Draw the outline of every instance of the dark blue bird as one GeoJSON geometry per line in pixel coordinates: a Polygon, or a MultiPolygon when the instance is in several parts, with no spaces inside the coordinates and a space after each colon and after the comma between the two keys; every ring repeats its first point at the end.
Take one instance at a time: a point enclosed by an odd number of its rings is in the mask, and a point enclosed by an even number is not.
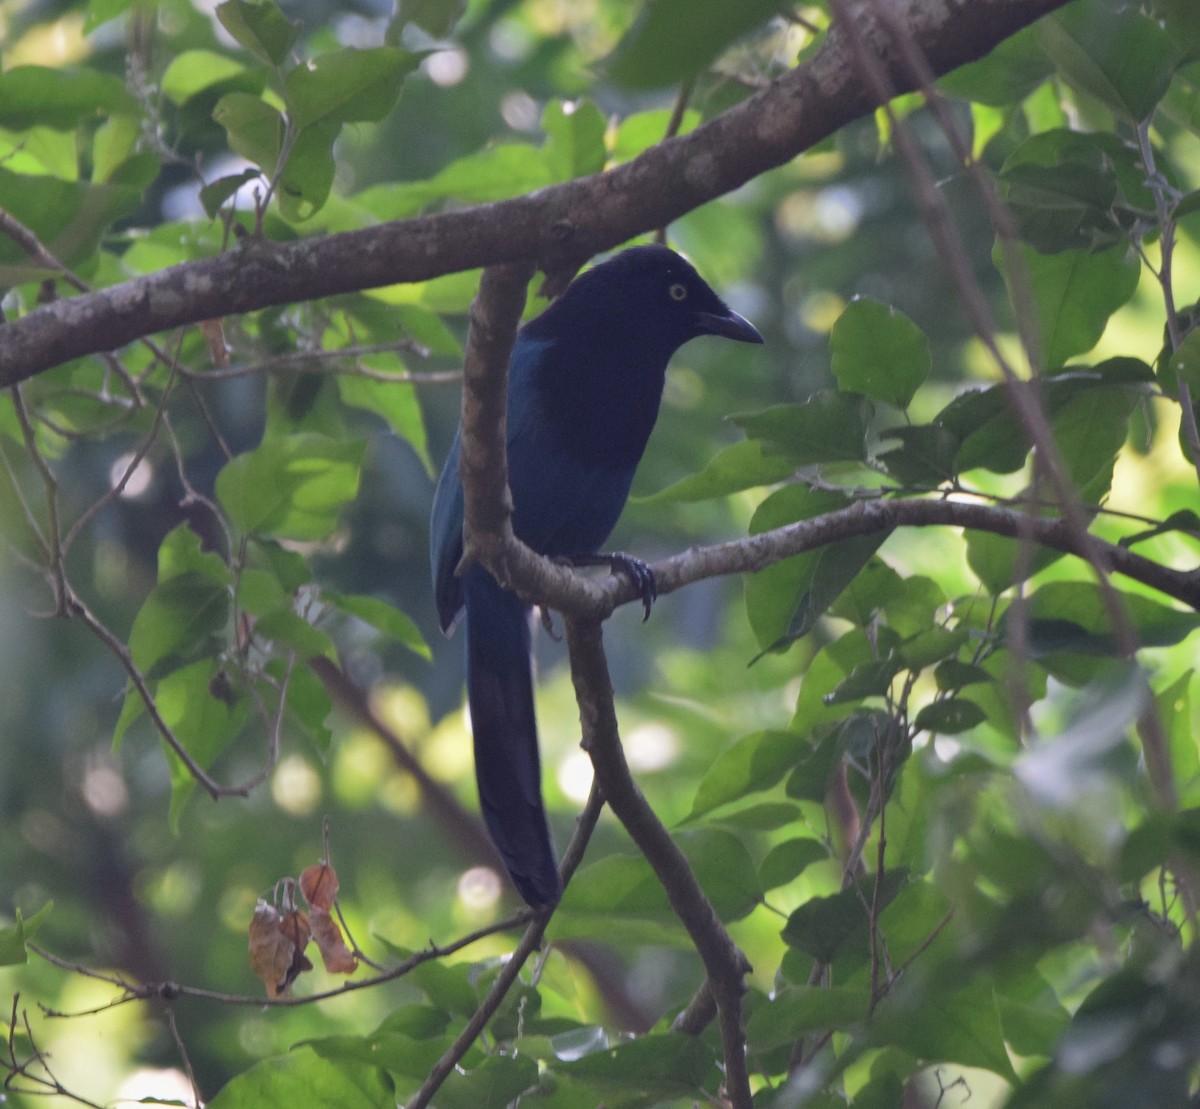
{"type": "MultiPolygon", "coordinates": [[[[669,358],[686,341],[706,333],[746,342],[763,342],[755,327],[724,304],[687,261],[663,246],[630,248],[578,277],[557,301],[518,332],[510,360],[507,411],[507,451],[515,536],[543,555],[581,562],[601,549],[624,507],[635,471],[657,417],[669,358]]],[[[521,896],[533,906],[555,903],[562,891],[542,800],[531,666],[530,608],[477,563],[460,578],[454,574],[462,556],[463,494],[459,476],[460,429],[437,485],[431,519],[431,554],[436,604],[443,631],[449,633],[462,607],[466,608],[466,667],[478,789],[486,825],[521,896]]],[[[636,578],[648,610],[654,582],[644,565],[628,559],[618,561],[636,578]]]]}

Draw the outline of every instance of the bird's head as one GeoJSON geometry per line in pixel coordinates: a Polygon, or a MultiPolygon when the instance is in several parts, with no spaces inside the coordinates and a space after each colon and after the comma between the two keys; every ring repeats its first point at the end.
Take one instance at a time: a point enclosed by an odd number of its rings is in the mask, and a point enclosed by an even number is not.
{"type": "Polygon", "coordinates": [[[690,339],[709,333],[742,342],[763,343],[761,335],[751,323],[727,306],[686,259],[662,245],[649,245],[626,249],[575,279],[554,307],[556,315],[575,318],[585,331],[602,331],[611,336],[622,336],[633,346],[657,348],[664,359],[690,339]]]}

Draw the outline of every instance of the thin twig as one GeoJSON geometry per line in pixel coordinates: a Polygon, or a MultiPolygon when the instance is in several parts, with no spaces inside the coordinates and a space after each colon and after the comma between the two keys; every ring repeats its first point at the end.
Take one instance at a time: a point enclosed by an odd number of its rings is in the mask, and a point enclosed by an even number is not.
{"type": "Polygon", "coordinates": [[[21,386],[17,385],[10,392],[27,450],[42,479],[45,493],[47,519],[46,524],[46,535],[49,569],[55,597],[55,615],[66,615],[67,596],[69,591],[66,580],[58,510],[58,483],[53,471],[41,453],[23,398],[21,386]]]}
{"type": "Polygon", "coordinates": [[[192,1091],[193,1105],[194,1109],[199,1109],[204,1103],[186,1047],[178,1029],[173,1008],[167,1007],[166,1012],[167,1024],[179,1055],[186,1075],[192,1091]]]}
{"type": "Polygon", "coordinates": [[[423,963],[453,954],[489,936],[526,924],[532,917],[531,910],[523,910],[499,921],[471,932],[448,944],[438,945],[431,943],[427,948],[414,953],[402,962],[368,978],[344,981],[339,987],[299,997],[230,994],[170,981],[132,983],[125,979],[64,959],[33,943],[27,944],[28,948],[51,965],[87,978],[106,982],[121,990],[121,994],[105,1003],[83,1010],[63,1011],[41,1006],[46,1016],[58,1019],[65,1019],[94,1015],[131,1002],[158,998],[167,1001],[189,998],[233,1006],[293,1008],[325,1001],[364,989],[369,989],[403,977],[423,963]]]}
{"type": "MultiPolygon", "coordinates": [[[[525,962],[541,945],[544,933],[553,912],[553,908],[532,914],[528,926],[517,947],[505,963],[485,998],[452,1045],[437,1062],[418,1091],[405,1103],[405,1109],[424,1109],[481,1033],[514,984],[525,962]]],[[[604,804],[598,784],[594,782],[589,797],[577,822],[576,830],[560,863],[560,873],[564,887],[568,884],[583,855],[604,804]]]]}
{"type": "MultiPolygon", "coordinates": [[[[429,351],[412,340],[400,340],[395,342],[357,345],[339,348],[294,352],[247,362],[187,372],[201,382],[254,376],[267,372],[313,372],[316,364],[333,362],[345,359],[355,359],[374,354],[410,351],[420,357],[428,357],[429,351]]],[[[320,365],[320,371],[396,384],[437,385],[461,382],[461,371],[401,372],[380,371],[359,365],[337,366],[320,365]]]]}

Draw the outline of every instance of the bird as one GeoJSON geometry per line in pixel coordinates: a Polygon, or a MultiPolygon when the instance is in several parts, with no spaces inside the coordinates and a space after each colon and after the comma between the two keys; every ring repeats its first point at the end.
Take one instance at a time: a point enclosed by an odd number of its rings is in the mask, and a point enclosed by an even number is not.
{"type": "MultiPolygon", "coordinates": [[[[645,564],[626,555],[598,555],[621,513],[659,410],[668,362],[681,345],[704,334],[755,344],[764,340],[752,324],[724,303],[687,260],[662,244],[629,247],[576,277],[556,301],[518,331],[510,357],[507,400],[507,457],[514,535],[539,554],[577,565],[603,560],[633,576],[648,614],[655,592],[653,576],[645,564]]],[[[464,497],[458,470],[462,435],[460,425],[436,487],[431,515],[430,548],[434,595],[441,630],[449,636],[465,608],[466,677],[477,785],[484,822],[519,895],[534,908],[556,905],[561,895],[561,883],[542,798],[531,654],[531,608],[476,562],[456,576],[463,552],[464,497]]]]}

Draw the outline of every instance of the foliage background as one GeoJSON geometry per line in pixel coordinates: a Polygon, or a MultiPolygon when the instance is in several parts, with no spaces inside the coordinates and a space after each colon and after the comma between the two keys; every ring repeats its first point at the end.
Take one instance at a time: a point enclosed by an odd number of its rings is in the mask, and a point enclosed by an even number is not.
{"type": "MultiPolygon", "coordinates": [[[[457,375],[477,273],[226,318],[223,337],[238,375],[221,379],[199,328],[158,339],[188,372],[175,382],[140,346],[122,355],[151,402],[132,410],[115,369],[92,357],[57,368],[22,387],[38,449],[32,453],[13,398],[3,406],[0,592],[0,912],[28,917],[53,901],[36,940],[55,955],[131,978],[254,997],[245,933],[256,899],[319,857],[327,818],[347,924],[364,951],[382,961],[491,923],[515,905],[465,831],[442,822],[384,741],[288,654],[325,653],[444,791],[474,811],[458,643],[435,636],[425,543],[432,480],[458,420],[457,375]],[[190,664],[178,721],[221,781],[240,782],[261,769],[280,675],[291,665],[280,760],[250,797],[209,802],[165,752],[145,716],[124,715],[126,673],[81,622],[61,620],[28,518],[47,535],[44,461],[64,528],[101,500],[153,430],[144,465],[82,528],[63,563],[73,589],[160,682],[190,664]],[[238,603],[273,628],[272,672],[221,601],[229,579],[148,605],[163,542],[203,577],[181,525],[248,574],[238,603]],[[285,440],[340,463],[304,521],[263,500],[285,440]],[[281,537],[304,561],[230,542],[204,500],[216,497],[229,519],[281,537]],[[234,492],[221,441],[232,455],[269,448],[234,492]],[[433,654],[401,618],[329,599],[338,595],[380,599],[413,620],[433,654]],[[388,342],[399,348],[333,361],[321,351],[388,342]],[[354,369],[429,375],[413,386],[364,378],[354,369]],[[295,605],[270,582],[311,574],[295,605]],[[166,395],[170,429],[153,420],[166,395]]],[[[1200,1042],[1191,909],[1173,883],[1195,869],[1197,754],[1191,698],[1193,613],[1134,620],[1166,732],[1176,818],[1148,783],[1135,738],[1142,678],[1096,660],[1118,654],[1090,597],[1069,614],[1049,592],[1030,648],[996,640],[1012,590],[1003,549],[969,548],[957,531],[912,529],[892,534],[878,554],[909,582],[920,581],[885,619],[857,594],[785,651],[760,654],[787,626],[801,589],[787,572],[701,582],[661,600],[648,624],[624,607],[605,629],[628,757],[653,807],[689,848],[706,889],[750,959],[750,1069],[786,1104],[804,1103],[787,1065],[816,1042],[814,1104],[1084,1104],[1188,1104],[1200,1042]],[[938,698],[931,667],[949,657],[989,667],[966,718],[942,716],[889,786],[888,848],[911,879],[882,930],[896,962],[914,959],[890,1010],[864,1025],[869,946],[854,913],[830,916],[824,1000],[812,1001],[815,939],[791,913],[840,889],[848,837],[820,790],[764,769],[733,741],[767,730],[828,753],[812,726],[885,709],[907,725],[938,698]],[[838,710],[820,701],[892,632],[909,637],[936,621],[962,638],[938,647],[910,688],[876,674],[838,710]],[[1052,618],[1077,620],[1057,642],[1052,618]]],[[[1192,509],[1197,476],[1180,446],[1178,388],[1196,362],[1157,365],[1168,311],[1155,277],[1165,195],[1179,236],[1171,274],[1178,332],[1198,291],[1200,29],[1186,2],[1126,7],[1084,0],[944,83],[953,117],[984,165],[997,172],[1031,135],[1067,129],[1115,136],[1122,152],[1045,153],[1062,174],[1010,173],[1004,184],[1024,238],[1077,268],[1050,321],[1078,320],[1040,369],[1125,356],[1159,371],[1088,395],[1055,430],[1077,480],[1086,499],[1159,521],[1192,509]],[[1157,186],[1137,161],[1139,125],[1162,170],[1157,186]]],[[[669,237],[768,338],[762,351],[696,342],[675,358],[661,419],[613,545],[651,559],[817,511],[764,496],[788,472],[828,488],[876,488],[890,479],[855,456],[791,457],[768,480],[739,469],[728,496],[659,495],[762,426],[727,419],[834,389],[829,333],[855,296],[901,311],[928,339],[905,412],[879,405],[869,457],[887,448],[887,424],[928,425],[961,390],[999,379],[925,228],[888,120],[879,114],[672,225],[669,237]]],[[[522,193],[629,158],[665,135],[677,87],[637,53],[639,6],[617,0],[431,3],[284,6],[303,58],[388,44],[414,51],[348,107],[317,118],[292,168],[303,183],[265,211],[265,236],[286,239],[522,193]]],[[[213,220],[197,191],[279,151],[255,108],[295,94],[289,49],[273,65],[230,38],[210,11],[172,0],[152,6],[95,0],[0,7],[0,202],[89,285],[103,286],[221,250],[254,225],[253,181],[213,220]],[[24,91],[12,76],[30,64],[55,70],[24,91]]],[[[291,1079],[335,1104],[386,1104],[407,1097],[513,945],[503,932],[389,985],[290,1010],[183,998],[140,1003],[64,1020],[113,998],[113,986],[33,958],[0,973],[16,1017],[8,1063],[43,1053],[59,1088],[89,1099],[192,1096],[179,1074],[182,1043],[200,1091],[229,1105],[280,1100],[291,1079]],[[354,1055],[380,1023],[405,1044],[379,1073],[354,1055]]],[[[713,1033],[696,1048],[665,1030],[704,979],[686,935],[632,860],[629,838],[606,816],[549,934],[556,946],[437,1103],[513,1100],[546,1067],[538,1093],[554,1104],[642,1104],[716,1096],[713,1033]],[[605,1046],[655,1026],[662,1038],[604,1068],[605,1046]]],[[[691,89],[685,130],[787,70],[830,19],[818,3],[780,19],[762,4],[691,89]]],[[[936,179],[1007,353],[1020,355],[984,205],[934,117],[908,96],[894,106],[936,179]]],[[[540,636],[540,706],[547,798],[561,845],[586,794],[587,772],[563,649],[540,636]]],[[[965,484],[992,496],[1017,496],[1034,477],[1019,427],[997,416],[965,484]]],[[[34,308],[44,276],[11,234],[0,246],[9,318],[34,308]]],[[[1195,514],[1139,550],[1186,568],[1195,560],[1195,514]]],[[[858,805],[880,776],[871,749],[841,736],[858,805]]],[[[1091,581],[1084,564],[1067,558],[1042,568],[1027,593],[1058,580],[1091,581]]],[[[1150,526],[1110,517],[1097,528],[1111,538],[1150,526]]],[[[299,996],[337,984],[319,971],[296,984],[299,996]]],[[[861,847],[869,874],[884,853],[874,835],[861,847]]]]}

